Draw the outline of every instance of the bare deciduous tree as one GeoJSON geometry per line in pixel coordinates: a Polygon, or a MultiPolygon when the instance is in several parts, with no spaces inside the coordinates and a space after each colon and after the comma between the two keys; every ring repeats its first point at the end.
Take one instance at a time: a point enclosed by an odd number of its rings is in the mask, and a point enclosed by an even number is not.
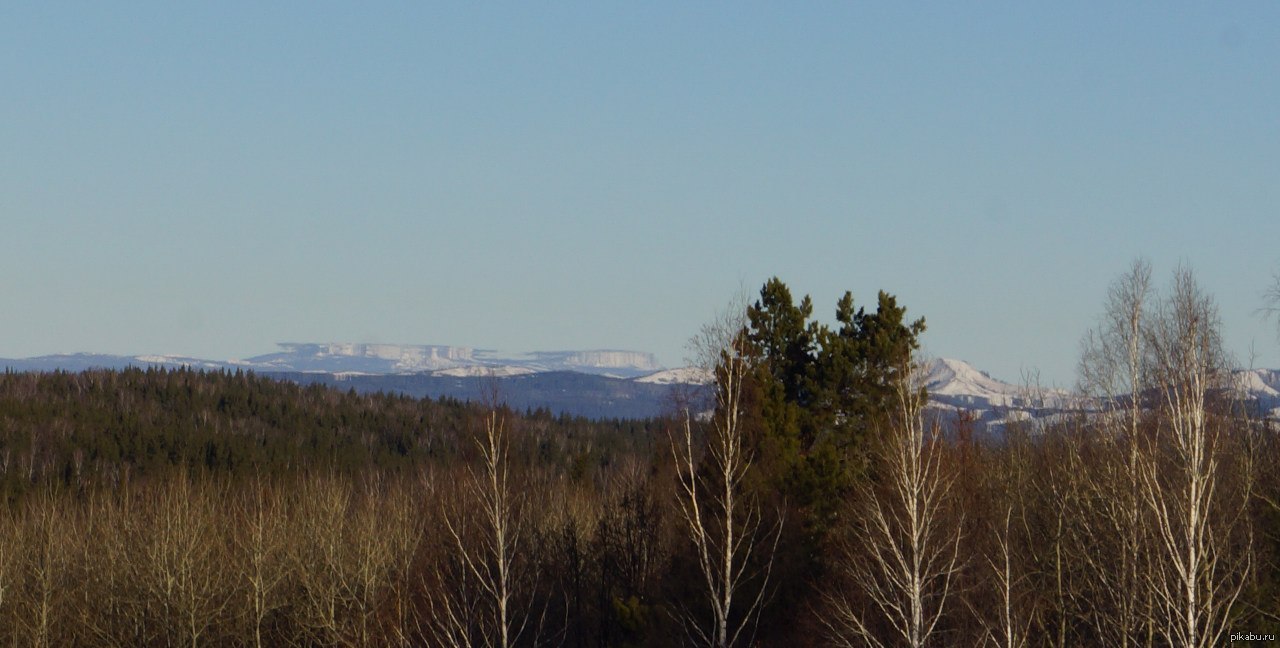
{"type": "Polygon", "coordinates": [[[89,496],[78,534],[77,575],[79,594],[77,605],[79,625],[78,640],[88,645],[139,645],[151,640],[149,629],[155,623],[146,613],[148,602],[140,575],[143,571],[139,549],[147,532],[142,518],[147,505],[128,488],[119,493],[97,493],[89,496]]]}
{"type": "Polygon", "coordinates": [[[510,434],[494,383],[488,395],[489,407],[475,441],[479,456],[479,467],[469,467],[462,494],[446,504],[441,520],[448,535],[453,571],[442,565],[436,567],[437,588],[431,593],[432,623],[436,641],[448,645],[459,646],[477,643],[505,648],[514,645],[523,636],[534,616],[528,590],[529,575],[521,570],[521,551],[525,537],[525,499],[512,482],[510,434]]]}
{"type": "Polygon", "coordinates": [[[359,488],[340,476],[309,480],[295,510],[304,539],[296,543],[293,568],[300,585],[299,605],[303,622],[314,641],[325,644],[373,645],[381,638],[377,621],[379,597],[387,587],[392,558],[389,544],[394,533],[388,528],[390,519],[383,503],[380,477],[374,472],[359,488]]]}
{"type": "Polygon", "coordinates": [[[1003,648],[1022,648],[1028,644],[1032,618],[1024,612],[1019,601],[1025,588],[1026,574],[1019,571],[1022,567],[1014,554],[1011,526],[1013,511],[1010,506],[1006,510],[1001,526],[991,529],[991,533],[995,541],[995,555],[987,557],[988,575],[992,580],[998,594],[998,605],[994,622],[984,622],[987,641],[1003,648]]]}
{"type": "Polygon", "coordinates": [[[1195,647],[1219,644],[1231,610],[1242,589],[1250,563],[1250,553],[1232,550],[1231,535],[1238,524],[1248,524],[1243,514],[1248,495],[1246,475],[1244,488],[1227,489],[1222,471],[1222,426],[1213,424],[1206,402],[1210,394],[1225,387],[1229,373],[1220,340],[1220,325],[1214,301],[1202,291],[1188,268],[1177,270],[1171,290],[1145,332],[1147,351],[1163,415],[1155,447],[1142,468],[1143,493],[1151,512],[1157,544],[1157,567],[1149,576],[1159,607],[1159,630],[1170,643],[1195,647]]]}
{"type": "Polygon", "coordinates": [[[61,498],[51,492],[40,492],[28,503],[21,523],[22,541],[25,555],[22,567],[25,589],[15,602],[18,608],[16,620],[22,643],[34,646],[55,646],[66,638],[59,636],[65,618],[73,532],[62,506],[61,498]]]}
{"type": "Polygon", "coordinates": [[[744,434],[742,391],[752,365],[745,346],[746,300],[739,300],[702,330],[690,344],[699,365],[715,376],[715,407],[701,444],[695,436],[694,413],[685,410],[681,437],[669,439],[679,474],[679,511],[693,547],[699,572],[701,601],[709,610],[709,618],[700,618],[686,610],[681,619],[692,642],[721,648],[750,642],[767,590],[782,523],[767,529],[759,503],[744,490],[744,482],[753,460],[753,451],[744,434]]]}
{"type": "Polygon", "coordinates": [[[390,600],[390,618],[386,621],[388,641],[404,646],[414,645],[417,640],[417,611],[413,605],[415,560],[423,540],[426,528],[424,517],[422,491],[417,486],[417,480],[400,479],[392,483],[381,500],[388,528],[385,534],[389,556],[390,571],[388,578],[390,600]]]}
{"type": "Polygon", "coordinates": [[[193,485],[185,475],[180,475],[159,488],[148,502],[150,517],[141,537],[138,576],[148,602],[159,618],[163,640],[170,645],[184,644],[194,647],[205,641],[208,633],[221,625],[223,611],[230,602],[230,579],[223,567],[226,563],[225,538],[217,521],[218,509],[223,493],[211,481],[193,485]]]}
{"type": "Polygon", "coordinates": [[[295,596],[296,615],[312,642],[333,645],[341,643],[347,621],[341,575],[347,558],[343,538],[352,498],[351,486],[346,480],[329,477],[311,477],[301,484],[291,507],[291,533],[297,538],[291,547],[290,568],[298,582],[295,596]]]}
{"type": "Polygon", "coordinates": [[[829,611],[823,619],[832,641],[840,645],[903,645],[918,648],[931,642],[950,599],[952,579],[959,572],[962,529],[947,509],[952,480],[942,465],[943,440],[936,425],[927,426],[921,414],[926,399],[920,369],[911,358],[906,358],[895,388],[897,412],[876,447],[875,482],[864,488],[863,497],[866,509],[856,523],[852,542],[846,544],[842,569],[854,590],[826,594],[829,611]]]}
{"type": "Polygon", "coordinates": [[[1092,607],[1095,632],[1110,644],[1122,647],[1151,640],[1154,601],[1144,579],[1150,563],[1150,546],[1140,472],[1144,451],[1141,443],[1142,397],[1149,387],[1145,366],[1145,333],[1152,294],[1150,263],[1140,258],[1109,289],[1100,324],[1083,340],[1080,366],[1081,390],[1102,408],[1103,445],[1109,450],[1091,470],[1081,472],[1091,509],[1080,514],[1088,519],[1078,526],[1088,550],[1082,552],[1089,571],[1091,593],[1098,598],[1092,607]]]}
{"type": "Polygon", "coordinates": [[[286,557],[286,529],[283,502],[272,486],[258,479],[253,482],[240,505],[239,518],[240,525],[235,540],[236,563],[246,602],[243,611],[252,635],[252,645],[259,648],[264,645],[262,631],[267,616],[284,604],[283,588],[288,572],[286,557]]]}
{"type": "MultiPolygon", "coordinates": [[[[962,462],[958,468],[972,477],[965,482],[986,482],[978,499],[960,503],[974,518],[972,542],[966,543],[970,559],[979,562],[969,573],[969,586],[960,596],[980,626],[982,644],[1011,648],[1027,645],[1044,631],[1037,624],[1043,620],[1043,601],[1050,599],[1036,555],[1037,543],[1044,533],[1035,514],[1039,501],[1035,494],[1043,490],[1037,482],[1045,476],[1037,465],[1038,443],[1048,434],[1043,430],[1036,431],[1025,425],[1012,425],[1005,428],[1002,443],[997,446],[983,446],[978,465],[962,462]]],[[[967,484],[961,482],[959,490],[963,491],[967,484]]]]}

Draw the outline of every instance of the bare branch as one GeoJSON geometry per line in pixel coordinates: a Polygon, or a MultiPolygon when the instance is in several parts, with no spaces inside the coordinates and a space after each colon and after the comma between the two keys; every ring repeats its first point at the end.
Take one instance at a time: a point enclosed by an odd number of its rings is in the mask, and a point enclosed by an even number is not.
{"type": "Polygon", "coordinates": [[[830,615],[822,619],[833,641],[843,646],[863,642],[874,646],[889,645],[925,646],[933,639],[952,592],[952,579],[961,569],[960,556],[961,526],[946,516],[952,481],[942,465],[943,444],[937,426],[926,426],[921,414],[926,400],[920,368],[912,358],[906,358],[896,388],[898,411],[877,452],[882,484],[867,486],[863,494],[867,506],[855,528],[854,541],[846,545],[842,571],[870,606],[860,605],[856,598],[844,592],[826,594],[830,615]],[[892,631],[890,636],[880,636],[876,628],[883,623],[892,631]]]}
{"type": "Polygon", "coordinates": [[[693,547],[703,586],[702,595],[711,615],[704,621],[685,610],[681,619],[690,638],[700,643],[721,648],[750,641],[767,589],[781,528],[781,521],[766,529],[758,502],[744,491],[743,484],[754,458],[743,429],[743,386],[752,367],[745,348],[746,300],[740,300],[703,328],[690,344],[693,356],[716,377],[714,412],[702,443],[695,441],[693,413],[686,410],[679,439],[673,432],[668,440],[678,467],[679,512],[693,547]]]}

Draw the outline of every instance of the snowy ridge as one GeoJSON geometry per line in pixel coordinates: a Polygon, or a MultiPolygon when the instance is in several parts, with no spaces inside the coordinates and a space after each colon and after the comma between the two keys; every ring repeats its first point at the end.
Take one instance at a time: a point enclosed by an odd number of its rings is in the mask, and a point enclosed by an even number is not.
{"type": "Polygon", "coordinates": [[[957,404],[995,406],[1011,406],[1017,395],[1017,390],[1013,385],[996,380],[989,375],[976,369],[964,361],[948,359],[935,359],[925,365],[925,386],[931,398],[957,404]]]}
{"type": "Polygon", "coordinates": [[[924,369],[925,385],[931,400],[936,402],[964,408],[996,408],[1059,409],[1065,407],[1070,398],[1068,393],[1062,390],[1016,385],[999,380],[961,360],[940,358],[926,362],[924,369]]]}
{"type": "Polygon", "coordinates": [[[1280,419],[1280,370],[1256,369],[1238,371],[1235,375],[1235,388],[1240,396],[1256,403],[1259,412],[1273,418],[1280,419]]]}
{"type": "Polygon", "coordinates": [[[142,355],[131,358],[140,366],[155,365],[170,367],[187,367],[195,369],[217,369],[222,367],[222,363],[211,361],[179,356],[163,355],[142,355]]]}
{"type": "Polygon", "coordinates": [[[674,369],[661,370],[635,379],[635,382],[665,385],[675,384],[708,385],[714,381],[710,371],[696,367],[683,367],[674,369]]]}
{"type": "Polygon", "coordinates": [[[1237,373],[1237,389],[1258,398],[1280,399],[1280,371],[1259,369],[1241,371],[1237,373]]]}
{"type": "Polygon", "coordinates": [[[468,365],[430,372],[434,376],[482,378],[487,377],[506,377],[538,373],[529,367],[507,366],[468,365]]]}
{"type": "Polygon", "coordinates": [[[1036,425],[1059,418],[1073,407],[1073,400],[1070,394],[1062,390],[1017,385],[999,380],[963,361],[952,359],[934,359],[925,364],[923,377],[929,396],[928,413],[945,426],[958,420],[963,414],[979,431],[996,432],[1015,422],[1026,422],[1036,425]]]}

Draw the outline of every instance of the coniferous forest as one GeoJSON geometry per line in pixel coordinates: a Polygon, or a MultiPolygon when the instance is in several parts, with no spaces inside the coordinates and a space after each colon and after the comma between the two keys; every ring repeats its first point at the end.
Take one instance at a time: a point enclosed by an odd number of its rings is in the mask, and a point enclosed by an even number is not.
{"type": "Polygon", "coordinates": [[[1233,633],[1280,634],[1280,454],[1276,426],[1236,396],[1212,298],[1182,269],[1164,284],[1140,261],[1101,299],[1100,318],[1081,344],[1079,407],[1069,414],[978,434],[969,416],[928,409],[917,354],[926,325],[888,293],[862,308],[847,294],[824,314],[777,279],[700,331],[690,346],[716,378],[710,393],[672,402],[669,416],[651,420],[592,420],[505,408],[498,389],[471,402],[357,394],[238,373],[148,370],[0,374],[0,644],[27,646],[1205,646],[1226,644],[1233,633]]]}

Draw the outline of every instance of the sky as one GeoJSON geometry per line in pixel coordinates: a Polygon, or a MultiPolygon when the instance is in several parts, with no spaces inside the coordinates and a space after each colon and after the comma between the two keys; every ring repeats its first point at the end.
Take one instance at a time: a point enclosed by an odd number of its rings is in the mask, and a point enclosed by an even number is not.
{"type": "Polygon", "coordinates": [[[754,293],[772,275],[813,298],[817,317],[829,322],[842,292],[873,308],[878,290],[888,291],[928,324],[923,346],[930,355],[964,359],[1006,381],[1037,373],[1045,385],[1073,385],[1080,340],[1099,315],[1108,285],[1139,255],[1150,259],[1162,286],[1179,263],[1190,266],[1219,305],[1226,342],[1241,363],[1280,368],[1277,328],[1257,314],[1280,257],[1280,3],[688,3],[271,3],[3,3],[0,18],[0,358],[69,352],[166,353],[227,360],[271,352],[279,341],[351,341],[468,346],[518,351],[606,348],[651,351],[665,366],[683,365],[686,341],[740,292],[754,293]]]}

